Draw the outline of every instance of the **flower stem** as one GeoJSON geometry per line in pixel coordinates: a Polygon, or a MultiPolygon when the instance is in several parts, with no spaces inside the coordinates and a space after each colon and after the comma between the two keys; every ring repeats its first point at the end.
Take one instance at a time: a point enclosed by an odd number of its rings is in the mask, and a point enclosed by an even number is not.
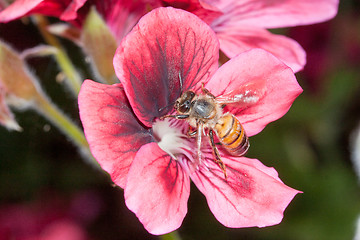
{"type": "Polygon", "coordinates": [[[181,238],[177,231],[173,231],[173,232],[163,235],[162,235],[158,237],[162,240],[181,240],[181,238]]]}
{"type": "Polygon", "coordinates": [[[55,55],[56,60],[58,63],[61,69],[67,78],[67,83],[70,88],[76,97],[78,95],[82,83],[82,79],[80,75],[79,75],[71,61],[65,51],[56,37],[48,32],[46,28],[49,24],[48,20],[44,16],[38,15],[34,15],[33,18],[46,42],[57,49],[57,53],[55,55]]]}
{"type": "Polygon", "coordinates": [[[66,136],[68,136],[79,149],[80,151],[89,163],[99,169],[99,164],[93,157],[90,152],[89,146],[85,137],[82,130],[76,125],[63,113],[52,103],[44,96],[39,95],[36,99],[36,103],[35,105],[36,110],[62,131],[66,136]]]}

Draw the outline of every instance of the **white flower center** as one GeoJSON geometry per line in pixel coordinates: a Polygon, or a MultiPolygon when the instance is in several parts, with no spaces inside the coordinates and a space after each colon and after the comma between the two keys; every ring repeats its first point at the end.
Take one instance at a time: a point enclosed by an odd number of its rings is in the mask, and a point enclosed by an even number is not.
{"type": "Polygon", "coordinates": [[[183,134],[182,127],[175,123],[179,121],[172,121],[168,119],[159,120],[154,123],[152,129],[153,129],[153,133],[158,142],[159,147],[173,158],[177,160],[176,155],[181,154],[188,155],[191,151],[191,145],[189,140],[187,136],[183,134]]]}

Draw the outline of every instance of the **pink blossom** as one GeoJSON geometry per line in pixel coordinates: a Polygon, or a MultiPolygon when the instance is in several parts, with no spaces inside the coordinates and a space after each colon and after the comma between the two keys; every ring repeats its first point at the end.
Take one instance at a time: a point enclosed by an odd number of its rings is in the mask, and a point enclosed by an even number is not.
{"type": "Polygon", "coordinates": [[[145,4],[151,0],[139,0],[135,1],[123,0],[106,0],[102,1],[92,0],[16,0],[16,1],[0,13],[0,22],[8,22],[22,17],[31,15],[36,13],[59,18],[61,20],[69,22],[76,26],[81,27],[88,11],[91,5],[95,5],[97,10],[103,17],[112,31],[115,37],[120,40],[125,36],[136,23],[142,15],[143,16],[147,11],[145,4]]]}
{"type": "Polygon", "coordinates": [[[83,224],[74,216],[65,202],[65,199],[60,199],[58,195],[57,198],[51,198],[49,197],[25,204],[9,204],[0,206],[1,215],[0,216],[0,240],[6,240],[12,239],[21,240],[85,240],[90,239],[83,224]]]}
{"type": "Polygon", "coordinates": [[[201,149],[203,157],[197,162],[195,138],[187,138],[188,125],[186,121],[171,119],[160,120],[159,117],[171,113],[173,104],[183,91],[191,89],[198,94],[202,84],[216,96],[227,93],[250,84],[256,89],[263,92],[262,98],[255,104],[244,109],[228,108],[241,121],[249,136],[256,134],[262,130],[266,124],[279,118],[287,112],[295,98],[302,92],[291,69],[267,52],[258,49],[242,53],[218,68],[219,43],[212,29],[193,14],[173,8],[158,8],[145,15],[121,43],[115,55],[114,64],[116,73],[121,82],[120,84],[106,85],[87,80],[83,83],[79,96],[80,117],[84,127],[85,134],[93,154],[103,169],[109,173],[114,183],[124,188],[126,206],[132,210],[151,234],[162,234],[171,232],[180,226],[187,212],[187,202],[190,191],[190,178],[205,196],[211,211],[222,225],[235,228],[256,226],[261,227],[277,224],[283,219],[283,212],[298,191],[286,186],[279,178],[275,169],[264,166],[259,160],[242,157],[232,157],[220,148],[221,157],[227,168],[227,180],[219,167],[214,161],[210,146],[204,141],[201,149]]]}
{"type": "Polygon", "coordinates": [[[292,68],[296,72],[302,70],[306,62],[306,54],[302,47],[295,41],[285,36],[271,33],[267,29],[279,28],[313,24],[328,20],[336,16],[339,0],[320,0],[316,1],[306,0],[240,0],[149,0],[133,1],[123,0],[119,1],[111,0],[100,1],[94,0],[17,0],[0,14],[0,22],[6,22],[27,15],[38,13],[58,17],[62,20],[71,22],[80,27],[89,4],[95,5],[97,9],[104,18],[118,41],[124,37],[136,23],[151,7],[156,8],[160,6],[171,6],[183,9],[197,15],[208,24],[215,31],[220,42],[220,48],[230,59],[242,52],[255,48],[261,48],[270,52],[292,68]]]}
{"type": "Polygon", "coordinates": [[[269,32],[267,29],[279,28],[313,24],[329,20],[337,14],[339,0],[320,0],[318,1],[306,0],[209,0],[164,0],[164,2],[171,6],[179,6],[197,15],[201,18],[209,23],[211,27],[215,32],[220,42],[220,48],[230,59],[240,53],[253,48],[261,48],[267,50],[280,59],[289,66],[296,72],[302,70],[306,62],[306,53],[297,42],[287,37],[269,32]],[[199,11],[201,7],[207,9],[217,10],[219,14],[213,21],[209,22],[207,16],[210,12],[199,11]]]}
{"type": "Polygon", "coordinates": [[[36,13],[60,18],[61,20],[68,21],[76,19],[77,15],[77,10],[84,5],[87,0],[34,0],[17,0],[0,13],[0,22],[7,22],[26,16],[36,13]]]}

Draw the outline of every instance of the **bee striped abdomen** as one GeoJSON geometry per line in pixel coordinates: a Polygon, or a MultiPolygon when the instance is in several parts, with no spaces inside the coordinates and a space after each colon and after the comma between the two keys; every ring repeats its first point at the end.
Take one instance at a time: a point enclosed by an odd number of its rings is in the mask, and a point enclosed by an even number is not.
{"type": "Polygon", "coordinates": [[[243,127],[239,121],[234,115],[230,114],[224,114],[219,120],[215,127],[220,143],[225,147],[229,153],[235,156],[240,156],[244,155],[247,151],[249,147],[249,143],[248,138],[243,127]]]}

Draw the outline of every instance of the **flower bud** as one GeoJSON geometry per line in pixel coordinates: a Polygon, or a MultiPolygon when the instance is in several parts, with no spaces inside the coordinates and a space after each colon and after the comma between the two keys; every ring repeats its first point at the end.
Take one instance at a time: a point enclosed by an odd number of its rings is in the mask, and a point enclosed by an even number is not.
{"type": "Polygon", "coordinates": [[[4,89],[1,88],[1,85],[0,87],[0,124],[6,127],[7,129],[12,130],[21,131],[22,129],[18,124],[14,118],[13,114],[12,113],[5,102],[5,94],[4,89]]]}
{"type": "Polygon", "coordinates": [[[82,46],[85,52],[90,58],[91,62],[94,72],[100,76],[106,83],[113,83],[117,82],[113,66],[113,59],[117,46],[116,40],[115,38],[102,18],[96,10],[93,7],[89,12],[86,18],[83,28],[81,36],[81,40],[82,46]]]}
{"type": "Polygon", "coordinates": [[[28,69],[28,68],[23,58],[14,50],[8,45],[0,40],[0,82],[3,88],[7,95],[12,95],[22,100],[29,101],[33,100],[34,97],[38,96],[38,93],[35,81],[35,78],[28,69]]]}

